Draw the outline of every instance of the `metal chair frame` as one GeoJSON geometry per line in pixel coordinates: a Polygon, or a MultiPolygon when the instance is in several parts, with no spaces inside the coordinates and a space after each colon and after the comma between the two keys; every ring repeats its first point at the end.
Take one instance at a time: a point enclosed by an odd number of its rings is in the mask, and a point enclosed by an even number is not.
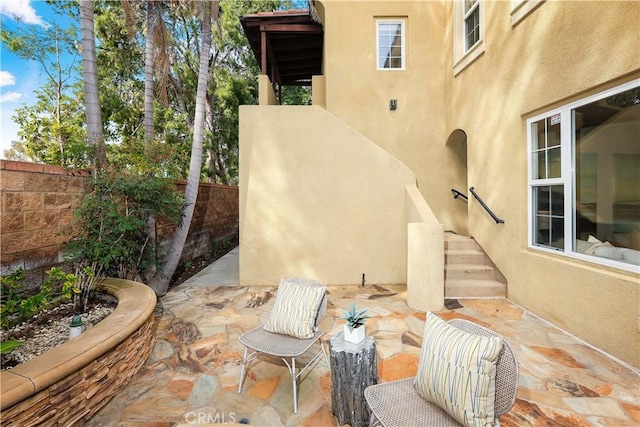
{"type": "MultiPolygon", "coordinates": [[[[310,371],[323,354],[328,367],[329,359],[321,339],[326,332],[317,328],[326,314],[327,304],[327,294],[325,293],[319,307],[315,322],[316,330],[313,337],[308,339],[301,339],[287,335],[274,333],[264,330],[262,325],[239,336],[238,340],[245,346],[244,355],[241,361],[242,366],[238,388],[238,393],[241,393],[244,379],[248,364],[263,354],[280,357],[286,365],[292,378],[293,400],[294,413],[298,412],[298,379],[306,372],[310,371]],[[317,341],[322,349],[316,353],[309,362],[304,365],[302,369],[298,370],[296,364],[296,358],[306,353],[317,341]]],[[[306,284],[321,286],[318,282],[303,280],[306,284]]]]}

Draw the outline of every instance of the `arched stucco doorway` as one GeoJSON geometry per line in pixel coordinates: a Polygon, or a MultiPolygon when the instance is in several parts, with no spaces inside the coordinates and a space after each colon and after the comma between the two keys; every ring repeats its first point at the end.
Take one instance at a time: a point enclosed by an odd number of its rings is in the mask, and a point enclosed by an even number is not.
{"type": "MultiPolygon", "coordinates": [[[[467,134],[462,130],[456,128],[449,136],[446,143],[447,151],[448,179],[447,181],[450,186],[448,191],[455,190],[467,196],[468,192],[467,165],[467,134]]],[[[469,235],[468,220],[468,203],[466,199],[462,197],[456,197],[451,191],[448,206],[449,215],[448,220],[445,224],[445,229],[464,235],[469,235]]]]}

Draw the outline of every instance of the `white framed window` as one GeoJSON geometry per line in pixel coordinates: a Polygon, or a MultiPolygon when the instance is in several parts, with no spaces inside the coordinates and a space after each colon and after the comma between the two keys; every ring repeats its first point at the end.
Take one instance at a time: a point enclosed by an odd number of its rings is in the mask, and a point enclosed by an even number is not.
{"type": "Polygon", "coordinates": [[[511,18],[511,25],[514,26],[527,17],[534,10],[542,4],[546,0],[511,0],[511,10],[510,14],[511,18]]]}
{"type": "Polygon", "coordinates": [[[405,32],[405,19],[376,19],[376,31],[377,49],[376,62],[378,70],[405,70],[405,49],[406,45],[405,32]]]}
{"type": "Polygon", "coordinates": [[[485,51],[484,42],[484,10],[485,2],[482,0],[456,0],[454,3],[454,20],[453,24],[454,38],[454,75],[456,75],[479,57],[485,51]]]}
{"type": "Polygon", "coordinates": [[[528,244],[531,248],[565,255],[631,271],[640,271],[640,79],[639,79],[539,115],[528,120],[529,222],[528,244]]]}
{"type": "Polygon", "coordinates": [[[464,22],[464,51],[466,52],[472,48],[480,39],[480,4],[479,0],[464,0],[463,20],[464,22]]]}

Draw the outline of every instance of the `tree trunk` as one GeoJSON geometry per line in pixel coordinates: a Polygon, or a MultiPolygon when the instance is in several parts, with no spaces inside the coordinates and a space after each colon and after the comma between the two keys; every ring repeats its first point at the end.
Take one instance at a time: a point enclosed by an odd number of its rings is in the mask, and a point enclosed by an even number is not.
{"type": "Polygon", "coordinates": [[[155,47],[154,36],[156,15],[154,1],[148,0],[147,3],[146,30],[145,61],[145,83],[144,106],[145,140],[146,146],[154,139],[154,124],[153,120],[154,110],[153,102],[154,96],[154,51],[155,47]]]}
{"type": "Polygon", "coordinates": [[[86,116],[88,140],[89,145],[95,150],[93,163],[94,171],[98,171],[104,168],[107,163],[103,132],[96,61],[95,39],[93,10],[93,0],[80,0],[80,16],[82,59],[86,112],[86,116]]]}
{"type": "MultiPolygon", "coordinates": [[[[156,12],[154,0],[147,0],[145,55],[145,77],[144,110],[145,142],[144,150],[147,154],[147,158],[150,158],[150,145],[155,137],[154,126],[154,90],[155,40],[156,12]]],[[[149,243],[152,247],[156,247],[156,218],[154,214],[150,214],[147,218],[145,232],[149,239],[149,243]]],[[[151,274],[155,275],[157,272],[155,268],[152,268],[151,274]]],[[[156,259],[154,250],[154,261],[158,260],[156,259]]],[[[144,280],[149,280],[146,276],[144,280]]]]}
{"type": "Polygon", "coordinates": [[[218,1],[211,1],[211,3],[203,2],[197,5],[202,8],[202,34],[195,113],[193,142],[191,154],[189,174],[185,192],[185,206],[183,221],[176,231],[170,243],[161,274],[155,276],[148,285],[160,296],[164,295],[167,291],[170,280],[177,268],[187,237],[193,215],[197,197],[200,177],[203,147],[204,124],[206,104],[206,95],[209,71],[209,54],[211,46],[211,10],[218,11],[218,1]]]}
{"type": "Polygon", "coordinates": [[[178,105],[177,106],[178,111],[185,114],[187,128],[191,130],[193,128],[193,124],[188,113],[186,105],[183,86],[179,75],[174,76],[171,74],[169,74],[169,78],[174,88],[177,100],[178,105]]]}
{"type": "Polygon", "coordinates": [[[56,89],[55,114],[55,121],[57,126],[57,130],[54,134],[59,147],[60,157],[60,165],[67,166],[65,160],[65,140],[62,133],[63,132],[61,107],[62,99],[62,91],[63,87],[61,63],[60,62],[60,50],[59,46],[60,36],[60,29],[56,27],[55,30],[55,45],[56,67],[55,65],[56,73],[56,83],[55,81],[56,89]]]}

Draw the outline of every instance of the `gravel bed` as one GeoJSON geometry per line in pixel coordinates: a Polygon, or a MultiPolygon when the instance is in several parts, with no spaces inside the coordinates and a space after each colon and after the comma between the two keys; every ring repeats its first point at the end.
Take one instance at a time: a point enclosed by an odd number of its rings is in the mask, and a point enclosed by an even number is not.
{"type": "MultiPolygon", "coordinates": [[[[22,345],[2,355],[2,369],[7,370],[16,365],[27,361],[69,340],[69,329],[71,320],[73,316],[73,303],[66,303],[49,310],[45,311],[35,316],[28,321],[0,333],[0,341],[15,339],[22,341],[22,345]]],[[[94,305],[81,315],[86,330],[101,321],[115,310],[115,305],[101,302],[94,305]]]]}

